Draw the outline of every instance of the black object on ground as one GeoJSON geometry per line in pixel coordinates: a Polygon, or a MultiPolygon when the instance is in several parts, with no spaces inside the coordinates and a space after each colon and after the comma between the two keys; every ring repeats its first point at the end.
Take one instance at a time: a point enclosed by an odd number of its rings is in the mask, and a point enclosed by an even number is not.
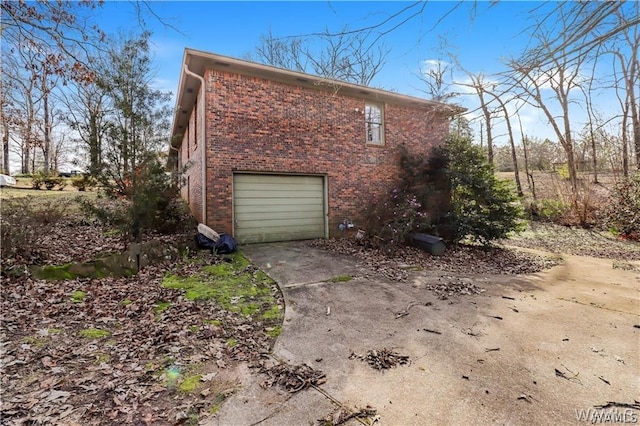
{"type": "Polygon", "coordinates": [[[423,233],[414,233],[410,235],[412,245],[413,245],[426,251],[433,255],[442,255],[445,251],[446,247],[443,239],[439,237],[423,233]]]}

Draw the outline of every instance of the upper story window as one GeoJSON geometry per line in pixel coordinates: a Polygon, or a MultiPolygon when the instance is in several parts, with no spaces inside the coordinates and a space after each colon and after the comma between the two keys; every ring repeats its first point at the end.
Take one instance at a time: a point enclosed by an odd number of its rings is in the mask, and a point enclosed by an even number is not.
{"type": "Polygon", "coordinates": [[[366,140],[367,144],[378,145],[384,145],[384,113],[382,104],[366,103],[365,108],[366,140]]]}

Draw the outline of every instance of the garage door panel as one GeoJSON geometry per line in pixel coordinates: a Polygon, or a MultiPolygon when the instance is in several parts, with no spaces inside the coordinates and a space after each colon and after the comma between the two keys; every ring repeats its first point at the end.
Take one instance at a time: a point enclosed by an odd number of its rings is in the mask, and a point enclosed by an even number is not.
{"type": "Polygon", "coordinates": [[[277,220],[305,220],[317,223],[322,221],[323,215],[316,211],[300,212],[302,211],[277,211],[277,215],[277,217],[273,217],[265,218],[265,213],[276,213],[276,212],[268,212],[264,210],[260,211],[249,212],[243,211],[236,214],[235,221],[264,221],[267,223],[277,220]]]}
{"type": "MultiPolygon", "coordinates": [[[[294,240],[298,238],[291,238],[291,236],[300,235],[306,236],[308,238],[317,238],[317,233],[321,231],[320,227],[311,230],[308,226],[282,226],[278,227],[268,228],[268,232],[265,232],[265,228],[248,229],[247,238],[253,238],[260,235],[271,236],[276,232],[279,236],[290,235],[287,238],[294,240]]],[[[271,237],[261,240],[263,241],[269,241],[271,237]]]]}
{"type": "Polygon", "coordinates": [[[321,238],[325,236],[325,221],[324,178],[319,176],[260,175],[256,174],[235,174],[234,179],[234,235],[239,243],[248,243],[321,238]]]}
{"type": "Polygon", "coordinates": [[[240,173],[235,175],[241,179],[243,183],[258,184],[262,184],[271,182],[275,182],[281,185],[303,185],[305,184],[318,185],[322,186],[322,177],[318,176],[285,175],[250,174],[242,174],[240,173]]]}
{"type": "Polygon", "coordinates": [[[281,228],[285,228],[288,226],[306,226],[313,227],[315,226],[322,227],[322,216],[310,217],[296,217],[290,214],[289,217],[283,217],[264,219],[238,219],[238,221],[244,221],[242,228],[247,229],[274,228],[280,227],[281,228]]]}
{"type": "Polygon", "coordinates": [[[273,233],[255,233],[246,236],[242,238],[242,244],[250,244],[265,243],[279,241],[284,241],[307,240],[314,239],[318,238],[317,233],[313,232],[281,232],[277,240],[273,239],[273,233]]]}
{"type": "Polygon", "coordinates": [[[290,179],[286,179],[282,181],[275,180],[271,179],[268,179],[264,181],[251,182],[247,182],[243,181],[243,183],[247,183],[251,187],[247,189],[272,190],[278,190],[278,187],[273,187],[274,183],[283,187],[289,188],[295,190],[306,190],[309,188],[320,188],[324,185],[314,180],[304,180],[300,182],[291,181],[290,179]]]}
{"type": "Polygon", "coordinates": [[[260,191],[256,190],[244,191],[236,193],[236,197],[242,199],[248,198],[249,199],[263,199],[278,198],[282,199],[293,198],[307,198],[315,200],[318,202],[322,202],[322,197],[313,194],[309,194],[309,190],[298,190],[292,189],[290,190],[282,190],[274,191],[262,190],[260,191]]]}
{"type": "Polygon", "coordinates": [[[236,202],[236,208],[241,207],[240,212],[236,211],[236,217],[237,219],[239,214],[256,212],[261,213],[294,211],[307,212],[317,212],[319,203],[315,202],[313,203],[301,201],[296,207],[287,207],[282,205],[282,203],[270,203],[258,204],[254,202],[236,202]]]}
{"type": "Polygon", "coordinates": [[[312,210],[323,204],[323,199],[311,198],[306,197],[302,198],[298,197],[295,205],[291,203],[291,198],[297,198],[295,197],[289,197],[287,198],[262,198],[240,199],[236,199],[235,204],[236,207],[242,207],[248,209],[253,208],[258,211],[264,206],[273,210],[285,210],[289,209],[298,210],[298,209],[305,210],[312,210]]]}

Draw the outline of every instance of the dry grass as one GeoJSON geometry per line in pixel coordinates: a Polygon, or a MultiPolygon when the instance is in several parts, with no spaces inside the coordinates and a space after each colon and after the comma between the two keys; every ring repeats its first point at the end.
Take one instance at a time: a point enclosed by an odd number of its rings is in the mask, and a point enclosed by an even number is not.
{"type": "MultiPolygon", "coordinates": [[[[604,218],[604,207],[610,203],[611,192],[620,177],[616,174],[610,173],[599,173],[598,178],[598,183],[594,183],[594,177],[592,173],[582,172],[578,174],[578,186],[576,194],[572,190],[570,181],[562,176],[557,172],[546,172],[536,171],[532,173],[535,192],[535,199],[523,173],[520,175],[524,197],[523,202],[527,211],[535,218],[552,221],[558,224],[569,226],[578,226],[588,228],[602,226],[604,218]]],[[[515,180],[514,174],[510,172],[501,172],[496,175],[501,179],[515,180]]]]}
{"type": "MultiPolygon", "coordinates": [[[[565,199],[570,196],[571,192],[570,184],[569,180],[562,179],[556,171],[534,171],[532,174],[537,199],[553,199],[558,200],[565,199]]],[[[599,196],[608,196],[611,190],[620,177],[616,174],[603,172],[598,174],[598,184],[593,183],[594,178],[593,173],[581,172],[578,177],[581,190],[589,189],[599,196]]],[[[520,176],[523,191],[526,197],[533,197],[527,183],[526,175],[521,171],[520,176]]],[[[497,172],[496,174],[500,179],[511,180],[515,181],[515,177],[513,172],[497,172]]]]}
{"type": "Polygon", "coordinates": [[[81,192],[71,185],[71,179],[65,179],[67,184],[62,190],[48,190],[44,189],[38,190],[32,188],[32,179],[23,177],[16,178],[17,184],[13,187],[4,187],[0,188],[0,200],[4,200],[17,198],[30,197],[43,198],[50,199],[59,197],[62,198],[70,199],[78,195],[95,198],[97,193],[94,191],[87,191],[81,192]]]}

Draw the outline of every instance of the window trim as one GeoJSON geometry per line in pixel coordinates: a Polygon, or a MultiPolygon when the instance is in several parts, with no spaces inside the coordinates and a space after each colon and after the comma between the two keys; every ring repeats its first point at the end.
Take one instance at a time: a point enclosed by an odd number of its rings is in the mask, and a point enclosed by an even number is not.
{"type": "Polygon", "coordinates": [[[365,104],[364,114],[365,130],[365,136],[366,144],[372,146],[385,146],[385,123],[384,104],[382,103],[371,102],[367,101],[365,104]],[[370,140],[371,130],[376,128],[372,126],[379,126],[379,141],[370,140]],[[376,108],[379,112],[380,117],[379,120],[375,120],[375,118],[369,119],[369,108],[376,108]]]}

